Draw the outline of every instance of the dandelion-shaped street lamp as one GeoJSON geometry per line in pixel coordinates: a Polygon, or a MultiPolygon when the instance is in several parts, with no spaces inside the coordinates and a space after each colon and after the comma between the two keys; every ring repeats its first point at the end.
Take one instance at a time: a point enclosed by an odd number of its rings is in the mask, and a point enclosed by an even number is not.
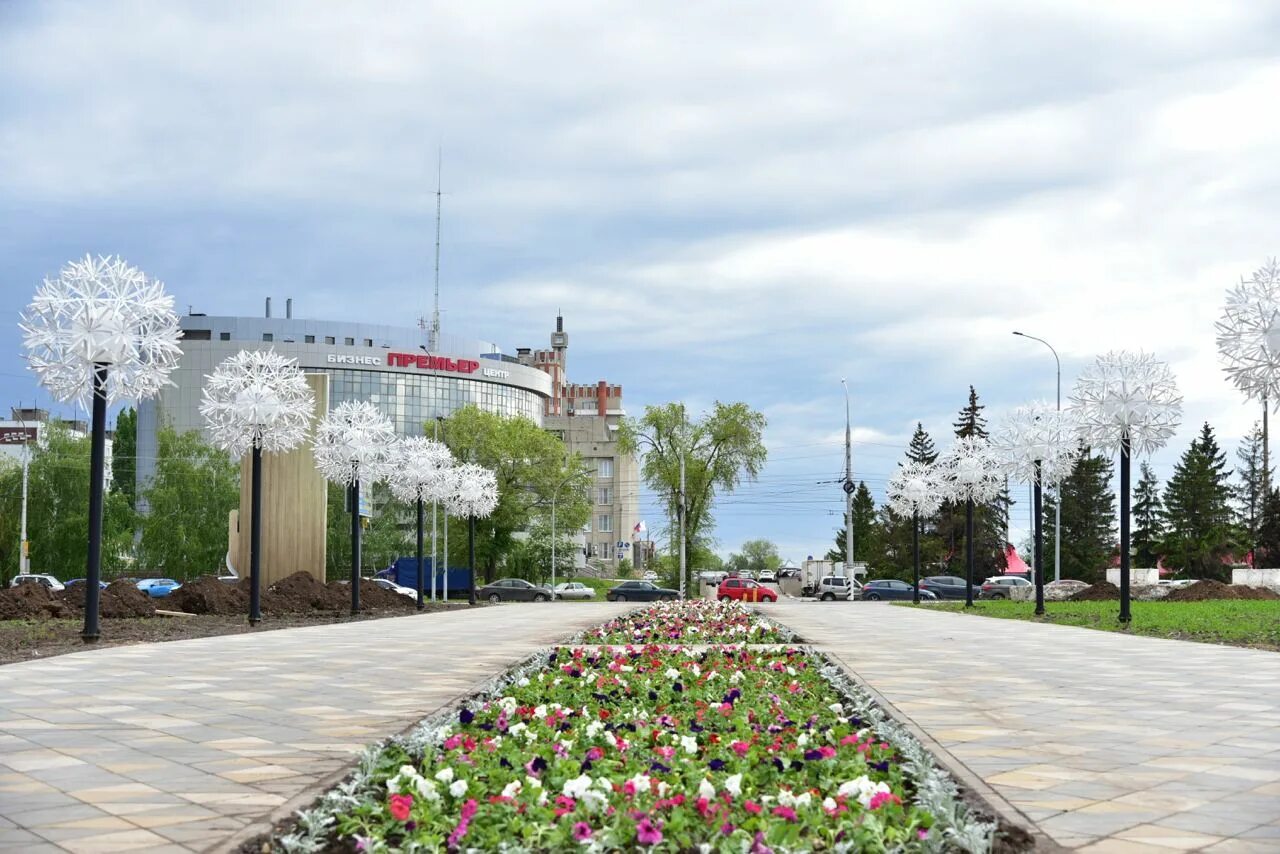
{"type": "Polygon", "coordinates": [[[1239,284],[1228,292],[1222,315],[1215,325],[1218,348],[1226,371],[1235,386],[1249,398],[1261,401],[1263,409],[1263,484],[1269,489],[1270,478],[1268,412],[1269,400],[1280,400],[1280,266],[1274,258],[1239,284]]]}
{"type": "Polygon", "coordinates": [[[469,605],[476,605],[475,552],[475,519],[489,516],[497,506],[498,496],[496,477],[492,470],[468,462],[452,468],[450,476],[449,493],[445,500],[448,513],[468,518],[468,555],[470,576],[469,605]]]}
{"type": "Polygon", "coordinates": [[[913,602],[919,604],[920,562],[919,539],[921,523],[920,517],[935,512],[940,506],[941,498],[938,474],[933,465],[917,461],[910,461],[898,469],[890,479],[887,486],[887,497],[890,508],[900,516],[911,516],[913,539],[913,602]]]}
{"type": "Polygon", "coordinates": [[[249,557],[250,584],[249,623],[256,626],[261,621],[261,456],[263,452],[281,453],[293,450],[306,440],[315,399],[295,361],[272,351],[245,350],[225,359],[207,379],[200,408],[215,445],[225,450],[234,458],[241,458],[248,450],[251,454],[251,489],[249,557]]]}
{"type": "Polygon", "coordinates": [[[1034,546],[1033,563],[1037,615],[1044,615],[1044,574],[1042,568],[1043,532],[1042,488],[1044,483],[1060,483],[1080,456],[1081,450],[1070,415],[1046,403],[1038,402],[1016,409],[1008,415],[992,442],[1003,463],[1008,476],[1033,485],[1034,546]]]}
{"type": "MultiPolygon", "coordinates": [[[[442,500],[446,496],[449,483],[448,473],[453,464],[452,454],[444,444],[424,437],[412,437],[399,441],[391,453],[388,467],[389,486],[398,499],[417,504],[417,608],[422,611],[425,581],[424,560],[424,541],[425,503],[442,500]]],[[[432,583],[433,598],[437,572],[433,558],[432,583]]]]}
{"type": "Polygon", "coordinates": [[[974,533],[974,503],[992,500],[1004,486],[1002,470],[994,451],[987,440],[974,437],[959,437],[950,450],[939,459],[939,479],[944,485],[944,490],[948,498],[954,501],[964,501],[966,506],[966,607],[973,607],[974,566],[975,562],[974,533]]]}
{"type": "Polygon", "coordinates": [[[1174,376],[1168,365],[1147,354],[1118,351],[1102,356],[1077,379],[1072,397],[1079,437],[1084,445],[1109,451],[1118,449],[1120,453],[1120,622],[1130,622],[1130,459],[1133,452],[1148,454],[1162,447],[1178,428],[1181,416],[1181,401],[1174,376]]]}
{"type": "Polygon", "coordinates": [[[65,265],[56,279],[44,279],[20,322],[29,365],[54,398],[62,402],[77,401],[92,411],[87,565],[83,641],[94,642],[99,638],[99,590],[101,555],[106,406],[122,400],[142,400],[158,395],[181,356],[179,323],[163,284],[117,257],[88,257],[65,265]]]}
{"type": "Polygon", "coordinates": [[[352,519],[351,528],[351,604],[353,615],[360,611],[359,593],[361,556],[360,489],[362,482],[370,487],[384,475],[384,466],[396,439],[393,424],[383,413],[370,403],[348,401],[340,404],[328,413],[318,426],[314,443],[317,468],[328,481],[347,485],[349,494],[352,519]]]}

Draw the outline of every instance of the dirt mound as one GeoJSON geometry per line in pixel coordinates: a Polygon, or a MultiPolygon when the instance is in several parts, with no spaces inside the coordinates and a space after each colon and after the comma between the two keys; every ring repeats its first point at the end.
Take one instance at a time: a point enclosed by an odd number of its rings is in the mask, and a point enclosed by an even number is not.
{"type": "Polygon", "coordinates": [[[1106,581],[1102,581],[1080,591],[1070,597],[1068,601],[1103,601],[1118,600],[1120,593],[1118,586],[1106,581]]]}
{"type": "MultiPolygon", "coordinates": [[[[116,580],[100,593],[100,615],[105,618],[130,618],[154,616],[156,607],[151,597],[137,588],[134,582],[123,580],[116,580]]],[[[80,606],[83,609],[83,593],[81,593],[80,606]]]]}
{"type": "MultiPolygon", "coordinates": [[[[339,611],[348,600],[341,593],[332,589],[333,585],[327,586],[305,571],[298,571],[277,582],[262,593],[262,608],[265,613],[305,613],[311,611],[339,611]]],[[[237,586],[247,594],[249,580],[244,578],[237,586]]]]}
{"type": "Polygon", "coordinates": [[[220,581],[212,576],[201,576],[193,581],[185,582],[181,588],[170,595],[167,600],[174,609],[194,614],[229,615],[247,613],[248,603],[248,594],[235,585],[220,581]]]}
{"type": "Polygon", "coordinates": [[[0,590],[0,620],[57,618],[74,616],[75,612],[71,605],[58,596],[51,594],[43,585],[36,583],[25,583],[18,586],[0,590]]]}
{"type": "Polygon", "coordinates": [[[1199,601],[1231,599],[1236,600],[1271,600],[1280,599],[1280,595],[1266,587],[1251,587],[1240,585],[1230,585],[1214,580],[1202,580],[1190,585],[1173,590],[1166,596],[1166,601],[1199,601]]]}
{"type": "MultiPolygon", "coordinates": [[[[416,599],[385,589],[368,579],[362,579],[360,585],[361,608],[396,610],[411,610],[416,608],[416,599]]],[[[345,602],[349,606],[350,591],[348,585],[335,582],[329,586],[338,585],[346,598],[345,602]]]]}

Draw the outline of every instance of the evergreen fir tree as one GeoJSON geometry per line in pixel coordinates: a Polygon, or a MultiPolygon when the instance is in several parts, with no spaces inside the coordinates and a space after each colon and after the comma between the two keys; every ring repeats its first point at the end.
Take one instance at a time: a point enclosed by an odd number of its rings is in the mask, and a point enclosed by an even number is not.
{"type": "Polygon", "coordinates": [[[986,419],[982,412],[985,406],[978,404],[978,398],[974,386],[970,385],[968,403],[959,413],[958,420],[954,423],[955,435],[960,438],[972,436],[979,438],[987,438],[986,419]]]}
{"type": "Polygon", "coordinates": [[[1257,542],[1269,472],[1264,472],[1263,459],[1263,437],[1260,425],[1255,423],[1250,433],[1243,437],[1236,453],[1239,463],[1238,472],[1240,481],[1236,495],[1239,507],[1239,522],[1244,548],[1253,549],[1257,542]]]}
{"type": "MultiPolygon", "coordinates": [[[[991,501],[974,507],[975,551],[975,580],[1001,573],[1006,568],[1005,551],[1008,516],[1010,501],[1007,489],[991,501]]],[[[965,546],[964,542],[966,513],[964,504],[945,502],[938,515],[938,530],[946,545],[949,573],[965,575],[965,546]]],[[[954,425],[956,438],[973,436],[982,439],[987,438],[986,419],[982,412],[985,406],[978,403],[978,397],[974,386],[970,385],[967,405],[961,409],[954,425]]]]}
{"type": "Polygon", "coordinates": [[[909,444],[906,454],[907,460],[927,464],[932,464],[937,461],[938,454],[935,449],[933,441],[929,435],[923,428],[922,423],[918,422],[909,444]]]}
{"type": "Polygon", "coordinates": [[[1254,566],[1260,568],[1280,567],[1280,490],[1273,489],[1266,496],[1262,504],[1257,542],[1255,547],[1254,566]]]}
{"type": "MultiPolygon", "coordinates": [[[[865,482],[859,482],[853,501],[854,535],[854,544],[855,562],[861,561],[873,564],[882,556],[881,541],[875,503],[873,497],[865,482]]],[[[846,558],[846,528],[842,525],[835,534],[835,546],[826,553],[825,559],[843,562],[846,558]]]]}
{"type": "Polygon", "coordinates": [[[1200,434],[1184,454],[1166,485],[1163,500],[1166,531],[1165,562],[1196,577],[1229,581],[1230,571],[1223,558],[1232,554],[1237,545],[1231,506],[1232,490],[1229,480],[1232,472],[1226,469],[1225,453],[1218,447],[1211,427],[1205,423],[1200,434]]]}
{"type": "MultiPolygon", "coordinates": [[[[1115,495],[1111,488],[1112,466],[1110,459],[1086,452],[1076,463],[1055,491],[1051,490],[1044,503],[1045,519],[1052,519],[1060,493],[1062,538],[1061,559],[1062,577],[1094,583],[1105,579],[1105,572],[1116,552],[1115,495]]],[[[1054,524],[1045,524],[1045,555],[1053,555],[1056,534],[1054,524]]]]}
{"type": "Polygon", "coordinates": [[[1160,548],[1164,538],[1164,530],[1162,522],[1162,508],[1158,482],[1149,464],[1144,461],[1141,465],[1140,478],[1133,495],[1131,544],[1135,566],[1145,568],[1157,566],[1160,558],[1160,548]]]}

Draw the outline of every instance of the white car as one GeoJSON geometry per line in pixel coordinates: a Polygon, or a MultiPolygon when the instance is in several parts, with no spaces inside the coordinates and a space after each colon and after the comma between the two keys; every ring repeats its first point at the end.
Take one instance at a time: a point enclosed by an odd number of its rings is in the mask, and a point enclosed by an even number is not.
{"type": "Polygon", "coordinates": [[[596,598],[596,591],[592,588],[580,582],[563,582],[555,586],[554,590],[555,594],[555,598],[563,600],[590,600],[596,598]]]}
{"type": "Polygon", "coordinates": [[[647,571],[642,576],[643,580],[650,581],[656,581],[658,577],[657,573],[653,571],[647,571]]]}
{"type": "Polygon", "coordinates": [[[415,589],[400,585],[388,579],[382,578],[373,578],[372,581],[380,587],[387,590],[407,596],[415,600],[417,599],[417,591],[415,589]]]}
{"type": "Polygon", "coordinates": [[[821,579],[812,595],[822,601],[848,600],[852,599],[855,589],[860,590],[855,581],[841,576],[826,576],[821,579]]]}
{"type": "Polygon", "coordinates": [[[11,579],[10,587],[17,587],[22,584],[38,584],[42,585],[51,591],[60,591],[64,589],[64,585],[54,576],[47,574],[20,574],[11,579]]]}

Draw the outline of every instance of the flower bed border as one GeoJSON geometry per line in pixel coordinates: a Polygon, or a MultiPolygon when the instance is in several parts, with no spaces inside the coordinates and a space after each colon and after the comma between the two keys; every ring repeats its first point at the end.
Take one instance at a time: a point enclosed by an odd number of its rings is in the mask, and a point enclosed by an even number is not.
{"type": "MultiPolygon", "coordinates": [[[[958,784],[907,726],[883,708],[875,693],[855,680],[837,659],[804,643],[782,644],[798,650],[813,660],[817,672],[859,715],[869,721],[878,737],[892,745],[902,757],[901,765],[915,790],[914,801],[934,816],[936,831],[924,845],[930,851],[987,852],[993,850],[998,823],[982,815],[964,797],[958,784]]],[[[281,825],[246,845],[243,850],[263,850],[263,843],[270,842],[270,850],[293,854],[313,854],[331,843],[336,816],[380,794],[371,781],[379,755],[389,744],[398,744],[415,756],[427,755],[427,747],[441,744],[444,731],[455,723],[459,704],[500,698],[505,687],[545,669],[547,657],[554,651],[583,644],[561,643],[538,649],[508,669],[482,683],[478,688],[426,717],[403,733],[371,743],[360,753],[354,768],[339,782],[314,800],[310,807],[296,812],[296,819],[284,823],[290,832],[278,832],[281,825]]],[[[708,645],[718,648],[755,647],[748,644],[717,643],[708,645]]],[[[666,648],[686,648],[689,644],[654,644],[666,648]]],[[[624,649],[628,644],[599,644],[617,649],[624,649]]],[[[510,851],[526,850],[515,846],[510,851]]]]}

